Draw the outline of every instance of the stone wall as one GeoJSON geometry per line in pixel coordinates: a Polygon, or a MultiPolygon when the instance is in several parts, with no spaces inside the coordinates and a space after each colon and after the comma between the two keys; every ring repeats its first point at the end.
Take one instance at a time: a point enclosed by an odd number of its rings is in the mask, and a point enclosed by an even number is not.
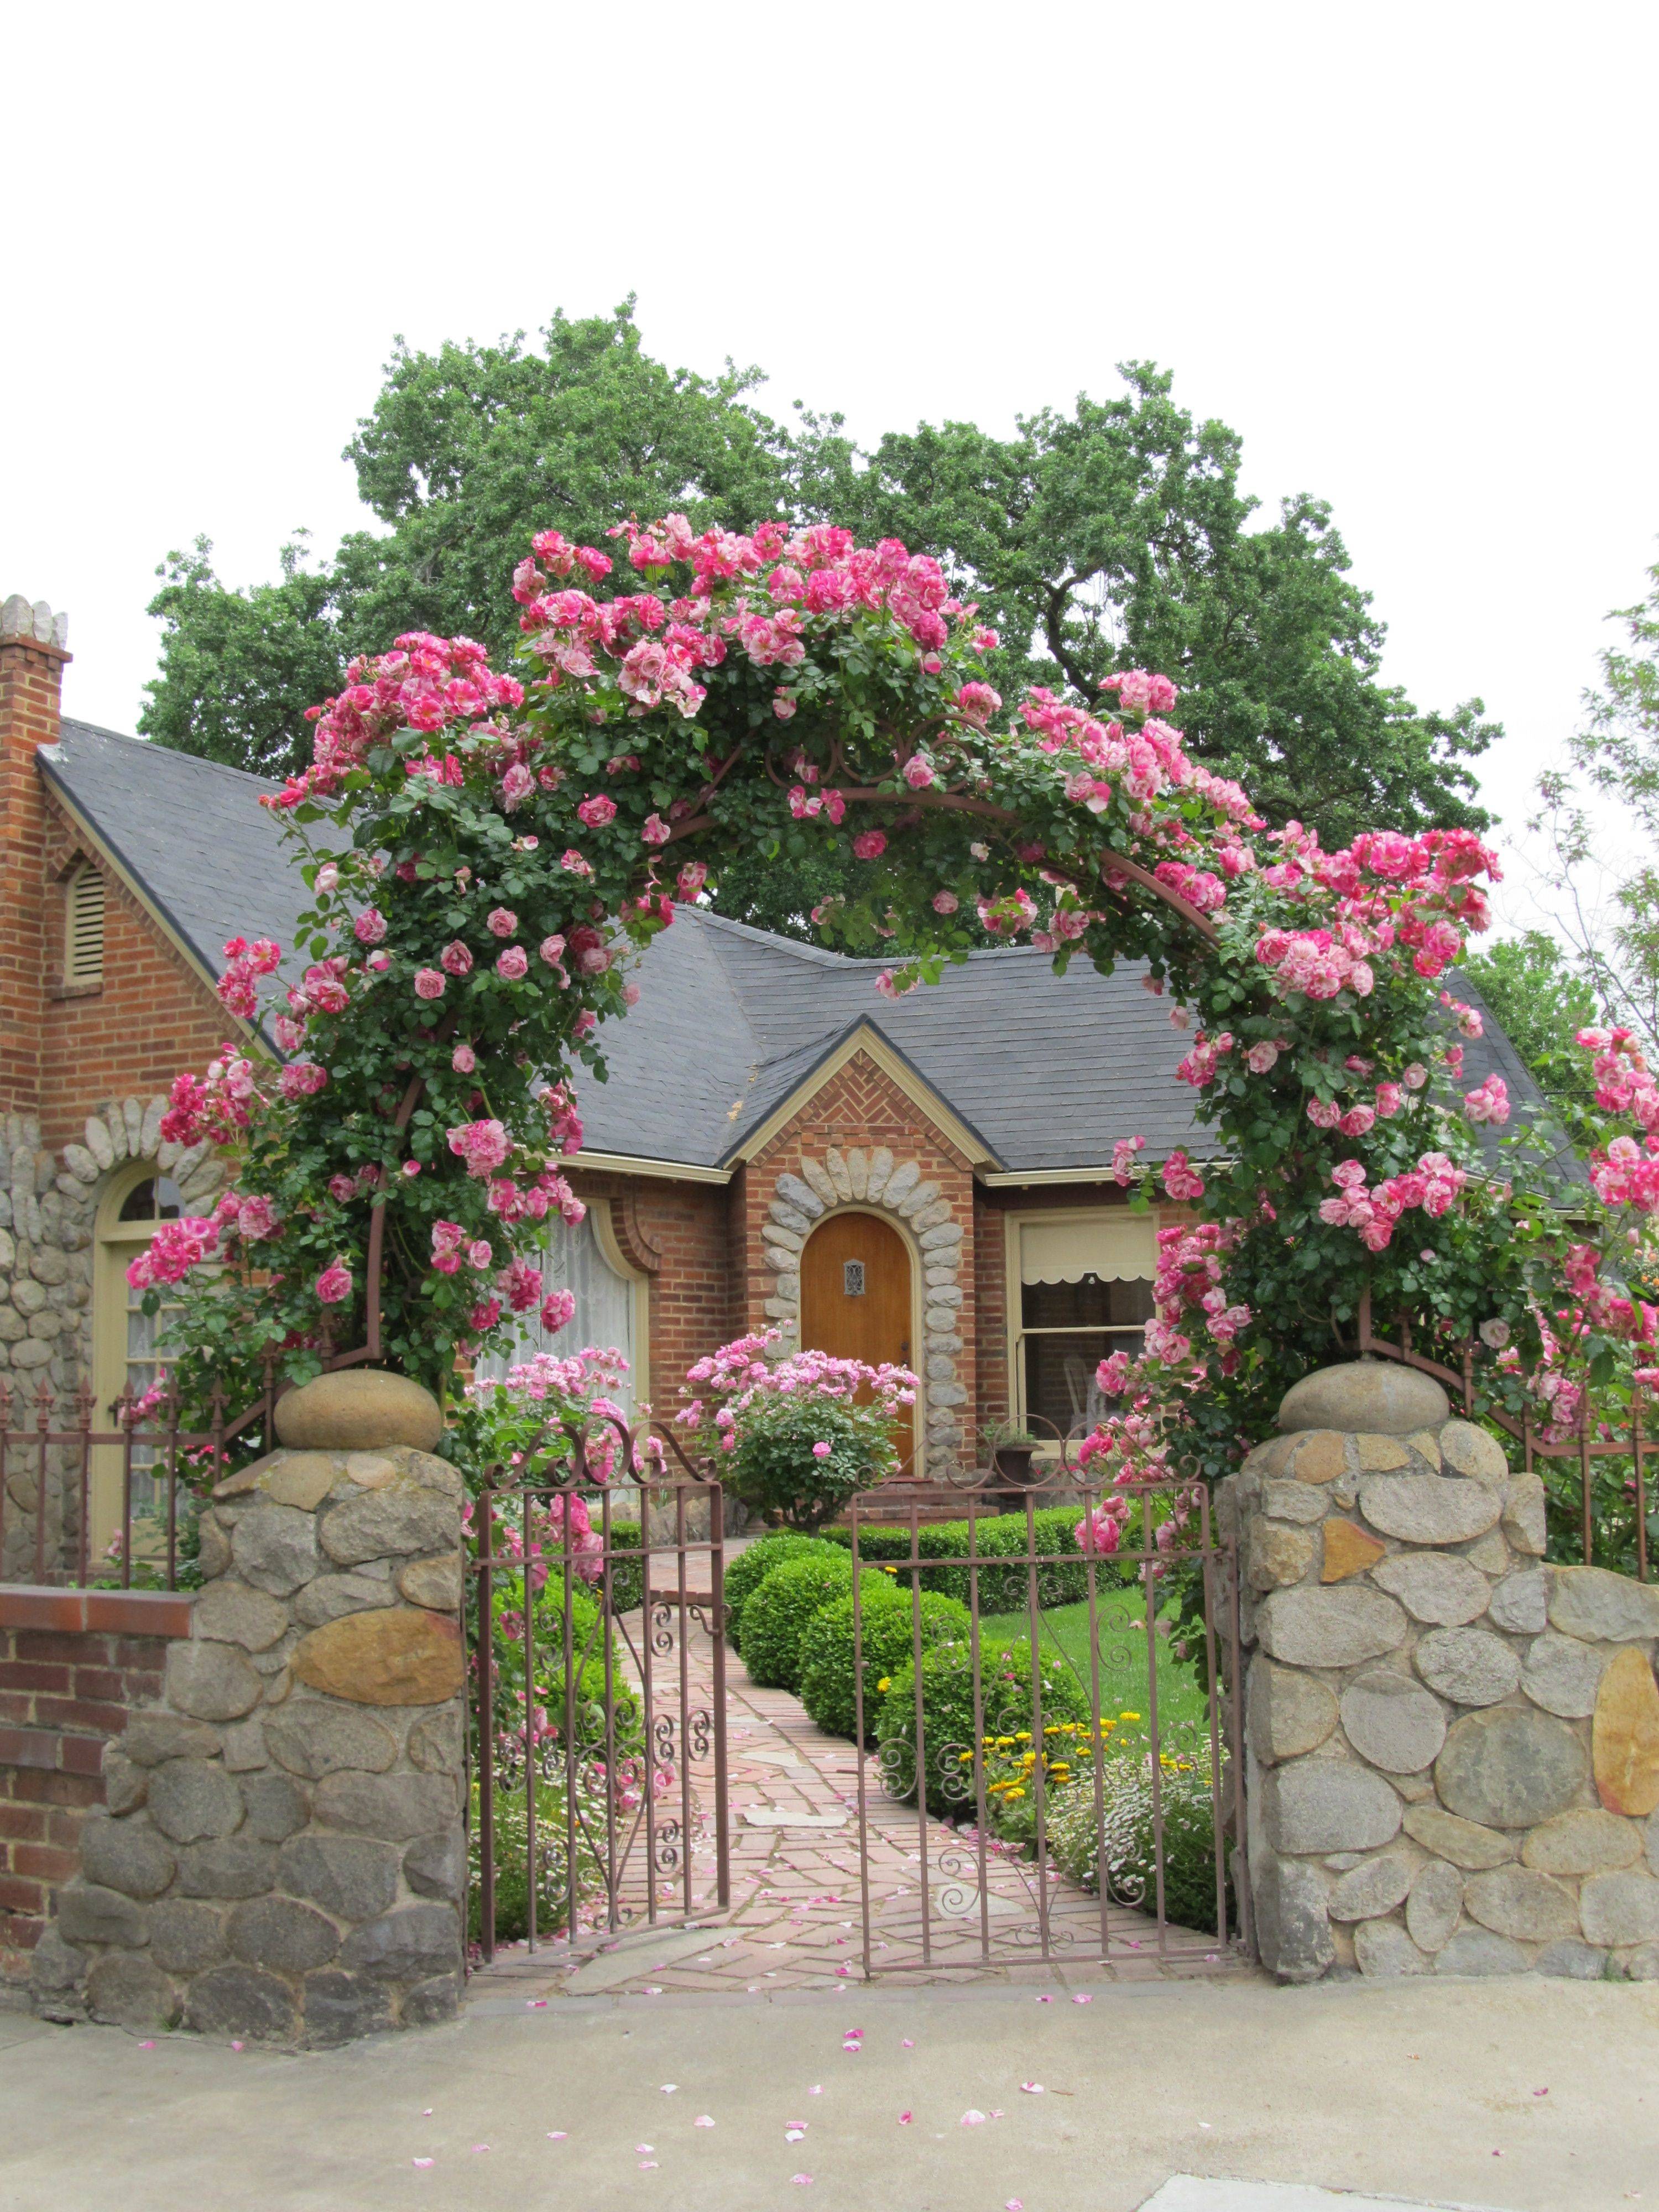
{"type": "Polygon", "coordinates": [[[356,1370],[326,1377],[283,1399],[276,1424],[284,1447],[219,1485],[202,1526],[203,1585],[186,1640],[171,1648],[160,1695],[105,1755],[106,1809],[88,1815],[80,1834],[81,1871],[58,1892],[56,1918],[33,1950],[34,2008],[50,2019],[90,2017],[150,2028],[177,2024],[250,2039],[319,2045],[451,2017],[459,2003],[465,1878],[460,1476],[429,1449],[441,1437],[439,1409],[428,1394],[397,1378],[356,1370]]]}
{"type": "Polygon", "coordinates": [[[1413,1371],[1364,1362],[1307,1378],[1285,1398],[1279,1438],[1258,1449],[1219,1493],[1221,1525],[1238,1534],[1247,1673],[1246,1759],[1249,1869],[1262,1961],[1284,1979],[1302,1982],[1357,1969],[1363,1975],[1543,1973],[1659,1978],[1659,1590],[1592,1567],[1547,1566],[1542,1481],[1512,1471],[1491,1434],[1449,1413],[1438,1385],[1413,1371]]]}
{"type": "MultiPolygon", "coordinates": [[[[159,1139],[165,1098],[110,1100],[85,1120],[82,1136],[57,1152],[42,1146],[40,1122],[32,1115],[12,1112],[0,1127],[0,1373],[14,1390],[14,1424],[33,1428],[34,1395],[44,1382],[55,1400],[54,1425],[72,1425],[74,1394],[93,1384],[93,1307],[97,1218],[111,1178],[135,1160],[150,1164],[179,1184],[186,1211],[206,1212],[224,1179],[223,1164],[207,1145],[185,1148],[159,1139]]],[[[38,1455],[29,1453],[9,1468],[0,1540],[0,1580],[31,1577],[34,1571],[40,1487],[38,1455]]],[[[63,1447],[48,1455],[46,1552],[49,1573],[69,1569],[76,1560],[79,1534],[79,1461],[74,1450],[63,1447]]],[[[99,1405],[93,1414],[94,1426],[109,1426],[109,1408],[99,1405]]]]}

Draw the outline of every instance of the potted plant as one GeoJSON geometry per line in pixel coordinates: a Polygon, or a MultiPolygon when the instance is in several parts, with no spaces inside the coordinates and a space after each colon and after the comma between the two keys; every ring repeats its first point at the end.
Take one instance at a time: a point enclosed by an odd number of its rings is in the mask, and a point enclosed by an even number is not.
{"type": "Polygon", "coordinates": [[[1019,1423],[1000,1421],[990,1424],[981,1431],[981,1440],[989,1452],[996,1473],[1006,1486],[1024,1489],[1035,1486],[1043,1480],[1046,1470],[1033,1466],[1033,1457],[1043,1440],[1019,1423]]]}

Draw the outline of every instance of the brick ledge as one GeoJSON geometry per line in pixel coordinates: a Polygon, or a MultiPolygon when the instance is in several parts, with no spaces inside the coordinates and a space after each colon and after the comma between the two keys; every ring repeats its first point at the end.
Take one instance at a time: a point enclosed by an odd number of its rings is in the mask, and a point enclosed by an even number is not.
{"type": "Polygon", "coordinates": [[[121,1635],[178,1638],[190,1635],[194,1599],[191,1595],[161,1591],[52,1589],[30,1585],[0,1584],[0,1630],[103,1632],[121,1635]]]}

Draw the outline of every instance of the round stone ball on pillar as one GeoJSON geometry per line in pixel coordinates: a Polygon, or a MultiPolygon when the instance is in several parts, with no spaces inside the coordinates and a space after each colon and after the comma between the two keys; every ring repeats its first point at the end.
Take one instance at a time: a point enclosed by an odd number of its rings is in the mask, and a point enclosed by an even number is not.
{"type": "Polygon", "coordinates": [[[1431,1376],[1415,1369],[1389,1362],[1364,1358],[1316,1370],[1301,1379],[1285,1394],[1279,1410],[1278,1426],[1285,1433],[1323,1430],[1350,1433],[1403,1437],[1438,1429],[1449,1418],[1450,1408],[1444,1389],[1431,1376]]]}

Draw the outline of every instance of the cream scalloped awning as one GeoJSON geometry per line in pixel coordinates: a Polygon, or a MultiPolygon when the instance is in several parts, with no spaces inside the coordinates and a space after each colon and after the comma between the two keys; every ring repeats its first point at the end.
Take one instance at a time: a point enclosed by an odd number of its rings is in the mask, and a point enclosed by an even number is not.
{"type": "Polygon", "coordinates": [[[1023,1284],[1074,1283],[1091,1275],[1103,1281],[1152,1279],[1157,1273],[1156,1226],[1151,1215],[1112,1215],[1092,1219],[1022,1224],[1020,1229],[1020,1279],[1023,1284]]]}

